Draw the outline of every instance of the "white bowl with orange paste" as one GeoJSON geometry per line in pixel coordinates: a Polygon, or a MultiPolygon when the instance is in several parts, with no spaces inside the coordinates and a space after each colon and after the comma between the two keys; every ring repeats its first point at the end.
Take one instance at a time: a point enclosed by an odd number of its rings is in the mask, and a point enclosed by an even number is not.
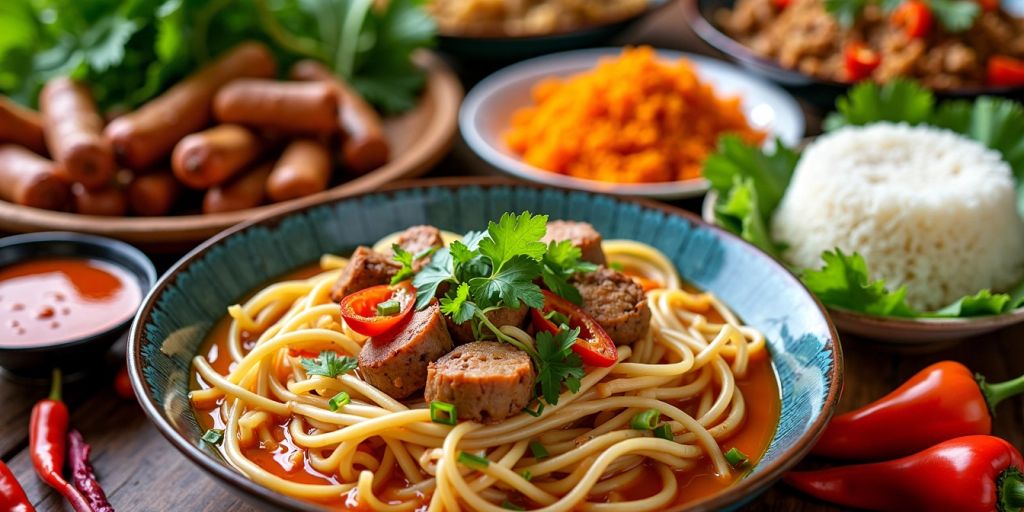
{"type": "Polygon", "coordinates": [[[469,147],[484,161],[503,172],[525,180],[573,189],[663,199],[676,199],[701,195],[709,188],[700,171],[704,154],[711,152],[722,134],[734,133],[749,140],[770,142],[776,138],[793,145],[805,135],[804,116],[796,100],[782,89],[717,59],[675,51],[644,48],[598,48],[560,53],[532,59],[504,68],[479,83],[466,97],[460,112],[460,129],[469,147]]]}

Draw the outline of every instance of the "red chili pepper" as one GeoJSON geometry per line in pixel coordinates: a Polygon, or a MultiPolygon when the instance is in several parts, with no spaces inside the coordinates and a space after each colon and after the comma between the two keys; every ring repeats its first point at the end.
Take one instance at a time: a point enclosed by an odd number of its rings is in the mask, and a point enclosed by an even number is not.
{"type": "Polygon", "coordinates": [[[130,382],[130,379],[126,365],[122,365],[122,366],[115,377],[114,386],[115,391],[118,396],[124,399],[134,399],[135,395],[130,382]]]}
{"type": "Polygon", "coordinates": [[[0,460],[0,510],[11,512],[35,512],[35,509],[29,500],[24,490],[8,466],[0,460]]]}
{"type": "Polygon", "coordinates": [[[895,26],[902,27],[910,38],[922,38],[926,37],[932,28],[933,20],[933,15],[931,10],[927,4],[919,0],[907,0],[895,9],[891,15],[890,20],[895,26]]]}
{"type": "Polygon", "coordinates": [[[797,489],[820,499],[844,506],[881,511],[933,511],[988,512],[1019,510],[1024,504],[1024,479],[1021,472],[1023,461],[1017,449],[1002,439],[990,436],[978,435],[951,439],[915,454],[896,460],[802,472],[791,472],[785,476],[785,481],[797,489]]]}
{"type": "Polygon", "coordinates": [[[978,0],[978,3],[984,11],[990,12],[998,10],[1000,7],[1000,0],[978,0]]]}
{"type": "Polygon", "coordinates": [[[843,459],[874,460],[885,460],[914,453],[945,440],[961,436],[977,434],[991,434],[991,412],[1002,400],[1024,391],[1024,376],[1004,383],[988,384],[982,377],[973,375],[964,365],[953,361],[944,361],[929,366],[913,376],[899,387],[880,399],[859,409],[833,418],[813,450],[813,454],[843,459]]]}
{"type": "Polygon", "coordinates": [[[411,313],[415,299],[415,291],[408,280],[396,285],[382,285],[370,287],[353,293],[343,298],[340,304],[342,317],[351,329],[366,336],[375,336],[387,332],[398,325],[411,313]],[[389,314],[379,314],[378,306],[393,300],[399,303],[399,308],[397,312],[389,314]]]}
{"type": "Polygon", "coordinates": [[[584,363],[592,366],[609,367],[616,363],[618,358],[616,344],[595,319],[569,301],[547,290],[542,290],[546,301],[542,312],[532,308],[531,313],[534,326],[538,329],[557,334],[559,327],[545,316],[552,312],[556,312],[566,317],[569,321],[569,327],[580,329],[580,333],[572,348],[581,358],[584,363]]]}
{"type": "Polygon", "coordinates": [[[1000,87],[1013,87],[1024,86],[1024,60],[1001,55],[996,55],[989,58],[987,65],[987,80],[989,85],[1000,87]]]}
{"type": "Polygon", "coordinates": [[[777,8],[781,10],[781,9],[785,9],[789,7],[792,3],[793,0],[773,0],[772,2],[775,6],[777,8]]]}
{"type": "Polygon", "coordinates": [[[855,41],[848,44],[844,50],[844,64],[847,80],[851,82],[859,81],[869,77],[872,73],[881,63],[881,58],[879,54],[862,42],[855,41]]]}
{"type": "Polygon", "coordinates": [[[85,441],[81,433],[76,430],[71,430],[68,435],[69,453],[69,464],[72,474],[72,479],[76,488],[86,497],[94,512],[115,512],[113,508],[99,483],[89,459],[91,448],[85,441]]]}
{"type": "Polygon", "coordinates": [[[42,480],[62,494],[77,512],[92,512],[92,508],[82,494],[65,480],[62,475],[65,457],[65,444],[69,415],[67,407],[61,400],[61,373],[56,368],[53,373],[52,389],[49,398],[37,402],[31,413],[29,434],[31,458],[36,472],[42,480]]]}

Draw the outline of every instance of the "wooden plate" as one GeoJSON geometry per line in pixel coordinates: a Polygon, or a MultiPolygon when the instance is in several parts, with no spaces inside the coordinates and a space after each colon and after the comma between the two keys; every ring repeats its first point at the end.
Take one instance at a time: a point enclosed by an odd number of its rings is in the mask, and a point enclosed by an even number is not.
{"type": "Polygon", "coordinates": [[[427,83],[418,105],[406,114],[385,119],[385,129],[392,151],[392,160],[382,167],[362,176],[315,195],[241,211],[207,215],[189,215],[154,217],[99,217],[31,208],[0,201],[0,231],[21,232],[53,230],[72,231],[96,234],[124,240],[152,251],[170,251],[191,246],[230,226],[278,208],[285,208],[305,202],[321,202],[344,196],[368,192],[394,181],[422,174],[440,160],[450,147],[457,128],[457,116],[463,93],[461,84],[450,68],[433,53],[422,51],[415,55],[416,63],[427,71],[427,83]]]}

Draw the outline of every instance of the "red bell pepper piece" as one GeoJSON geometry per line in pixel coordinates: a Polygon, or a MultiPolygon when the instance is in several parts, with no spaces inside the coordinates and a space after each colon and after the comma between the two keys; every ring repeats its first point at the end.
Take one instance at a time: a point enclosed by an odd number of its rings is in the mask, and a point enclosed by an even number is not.
{"type": "Polygon", "coordinates": [[[989,85],[1000,87],[1013,87],[1024,86],[1024,60],[1001,55],[996,55],[989,58],[987,65],[987,81],[989,85]]]}
{"type": "Polygon", "coordinates": [[[932,28],[933,20],[933,15],[931,10],[927,4],[920,0],[906,0],[892,12],[890,20],[893,24],[904,29],[907,35],[912,38],[923,38],[927,36],[932,28]]]}
{"type": "Polygon", "coordinates": [[[81,493],[65,480],[62,474],[65,458],[65,450],[69,416],[68,408],[61,400],[61,371],[54,369],[52,387],[49,398],[39,401],[32,409],[30,421],[30,451],[34,469],[42,480],[63,495],[77,512],[92,512],[91,506],[81,493]]]}
{"type": "Polygon", "coordinates": [[[862,42],[855,41],[848,44],[844,50],[844,64],[847,80],[851,82],[856,82],[869,77],[872,73],[881,63],[881,58],[879,54],[862,42]]]}
{"type": "Polygon", "coordinates": [[[343,298],[340,304],[342,317],[351,329],[366,336],[375,336],[386,333],[401,323],[412,311],[416,293],[408,280],[396,285],[382,285],[370,287],[353,293],[343,298]],[[381,314],[378,310],[378,306],[392,300],[399,302],[398,311],[390,314],[381,314]]]}
{"type": "Polygon", "coordinates": [[[17,480],[8,466],[0,460],[0,510],[12,512],[35,512],[35,509],[29,500],[23,488],[17,480]]]}
{"type": "Polygon", "coordinates": [[[788,8],[791,4],[793,0],[772,0],[773,5],[780,10],[788,8]]]}
{"type": "Polygon", "coordinates": [[[1021,472],[1024,461],[1017,449],[1002,439],[990,436],[978,435],[951,439],[915,454],[890,461],[831,468],[817,471],[791,472],[785,476],[785,481],[797,489],[820,499],[848,507],[882,511],[934,511],[989,512],[1019,510],[1024,504],[1024,479],[1021,472]]]}
{"type": "Polygon", "coordinates": [[[572,348],[581,358],[583,363],[594,366],[607,367],[614,365],[618,359],[616,344],[595,319],[571,302],[547,290],[541,290],[545,298],[545,303],[542,312],[532,308],[531,312],[533,325],[538,329],[557,334],[560,328],[545,316],[552,312],[557,312],[569,319],[569,328],[580,328],[580,333],[572,348]]]}
{"type": "Polygon", "coordinates": [[[856,410],[833,418],[813,450],[813,454],[842,459],[869,460],[883,460],[915,453],[942,441],[965,435],[990,435],[992,425],[991,412],[1002,400],[1024,391],[1024,376],[1004,383],[990,384],[972,374],[964,365],[953,361],[944,361],[929,366],[913,376],[898,388],[875,402],[856,410]]]}

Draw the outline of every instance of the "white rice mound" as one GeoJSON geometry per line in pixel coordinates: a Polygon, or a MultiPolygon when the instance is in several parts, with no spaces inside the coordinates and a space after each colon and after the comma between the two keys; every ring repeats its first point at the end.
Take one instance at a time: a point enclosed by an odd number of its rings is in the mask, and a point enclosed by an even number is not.
{"type": "Polygon", "coordinates": [[[838,248],[849,254],[859,252],[865,259],[872,279],[884,279],[890,291],[905,284],[908,304],[921,310],[935,310],[983,289],[1003,291],[1018,283],[1024,273],[1024,224],[1016,208],[1016,193],[1011,169],[999,153],[951,131],[933,127],[878,123],[862,127],[847,127],[818,138],[804,152],[771,225],[773,239],[789,245],[783,257],[800,268],[821,268],[821,252],[838,248]]]}

